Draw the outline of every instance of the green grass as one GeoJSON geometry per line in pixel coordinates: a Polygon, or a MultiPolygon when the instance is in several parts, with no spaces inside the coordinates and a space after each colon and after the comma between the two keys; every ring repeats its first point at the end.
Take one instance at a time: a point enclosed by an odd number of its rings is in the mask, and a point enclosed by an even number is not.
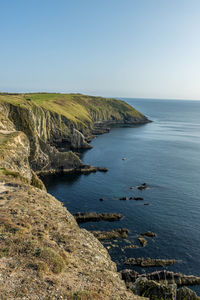
{"type": "Polygon", "coordinates": [[[87,126],[92,122],[93,115],[98,115],[102,119],[107,117],[121,119],[125,115],[138,118],[142,116],[142,114],[123,101],[119,100],[112,99],[99,97],[88,96],[80,94],[69,94],[47,93],[18,94],[8,94],[0,93],[0,103],[8,103],[25,108],[31,107],[36,109],[37,107],[41,107],[46,109],[57,114],[62,115],[71,121],[87,126]]]}

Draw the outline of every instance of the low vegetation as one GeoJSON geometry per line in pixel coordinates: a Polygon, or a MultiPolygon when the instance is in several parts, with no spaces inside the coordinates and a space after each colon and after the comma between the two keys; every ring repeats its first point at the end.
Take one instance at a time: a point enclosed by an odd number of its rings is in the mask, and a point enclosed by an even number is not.
{"type": "Polygon", "coordinates": [[[101,116],[102,119],[108,116],[112,118],[118,118],[120,119],[122,115],[126,115],[132,117],[138,118],[142,116],[142,114],[123,101],[119,100],[117,101],[113,99],[109,98],[96,97],[79,94],[70,94],[48,93],[17,94],[12,94],[0,93],[0,103],[8,103],[25,108],[37,106],[48,110],[54,112],[67,118],[67,119],[76,123],[84,124],[86,126],[92,123],[93,119],[98,116],[101,116]]]}

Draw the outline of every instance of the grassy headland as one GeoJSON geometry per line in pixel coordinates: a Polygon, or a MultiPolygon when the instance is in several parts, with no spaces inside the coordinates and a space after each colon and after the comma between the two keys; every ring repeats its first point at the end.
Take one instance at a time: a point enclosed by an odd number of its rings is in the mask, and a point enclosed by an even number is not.
{"type": "Polygon", "coordinates": [[[122,115],[132,118],[140,118],[144,116],[141,113],[123,101],[114,99],[90,96],[79,94],[70,94],[48,93],[41,93],[19,94],[12,94],[0,93],[0,103],[9,103],[13,105],[22,107],[26,108],[28,106],[37,106],[45,109],[52,112],[63,116],[75,123],[81,123],[87,126],[87,124],[92,124],[94,116],[100,116],[103,118],[109,117],[113,119],[120,119],[122,115]]]}

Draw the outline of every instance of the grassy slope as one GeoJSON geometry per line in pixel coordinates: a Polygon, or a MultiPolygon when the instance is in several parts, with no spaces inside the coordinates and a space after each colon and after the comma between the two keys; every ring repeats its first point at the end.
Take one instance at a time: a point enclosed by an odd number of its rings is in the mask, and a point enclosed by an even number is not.
{"type": "Polygon", "coordinates": [[[99,97],[88,96],[79,94],[68,94],[46,93],[19,94],[13,94],[0,93],[0,103],[7,102],[19,106],[26,107],[33,104],[46,109],[64,116],[68,119],[72,121],[77,123],[90,124],[92,121],[91,115],[96,114],[106,115],[108,114],[113,117],[120,118],[120,114],[124,114],[133,117],[139,118],[143,116],[142,114],[123,101],[119,100],[105,98],[99,97]]]}

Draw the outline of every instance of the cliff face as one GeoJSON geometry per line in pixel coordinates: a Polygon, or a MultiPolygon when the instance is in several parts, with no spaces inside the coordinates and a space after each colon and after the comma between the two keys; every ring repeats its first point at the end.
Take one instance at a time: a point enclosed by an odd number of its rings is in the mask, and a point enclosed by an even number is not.
{"type": "Polygon", "coordinates": [[[24,132],[28,138],[30,143],[30,151],[29,160],[31,168],[35,171],[46,169],[58,168],[62,165],[66,169],[80,166],[81,162],[77,156],[73,153],[60,153],[53,144],[55,144],[63,139],[68,141],[68,143],[78,147],[85,147],[88,145],[79,133],[80,132],[74,133],[74,128],[69,124],[68,120],[63,120],[62,116],[33,105],[27,105],[23,106],[19,105],[15,105],[8,103],[4,103],[0,105],[1,114],[5,113],[5,116],[12,122],[13,126],[16,130],[24,132]]]}
{"type": "Polygon", "coordinates": [[[98,101],[92,98],[92,104],[88,104],[89,100],[84,98],[85,103],[78,103],[80,109],[85,110],[77,115],[77,110],[73,108],[75,104],[68,99],[63,102],[69,101],[68,106],[59,112],[60,102],[55,105],[54,101],[51,102],[51,109],[47,109],[47,103],[37,103],[35,93],[32,100],[23,99],[28,95],[0,95],[0,291],[1,299],[67,299],[92,300],[143,299],[128,291],[116,270],[116,266],[111,260],[107,251],[102,245],[91,233],[79,228],[73,216],[63,207],[61,203],[47,193],[43,184],[34,171],[64,168],[71,169],[80,167],[82,164],[78,156],[69,149],[74,148],[85,148],[89,147],[85,137],[89,137],[97,124],[118,122],[122,123],[147,122],[146,118],[137,112],[134,120],[135,111],[128,110],[125,104],[119,104],[123,106],[122,112],[118,112],[119,107],[114,100],[108,100],[118,107],[113,109],[111,104],[105,103],[105,111],[93,102],[98,101]],[[69,151],[59,152],[56,147],[62,140],[66,143],[69,151]],[[124,113],[123,109],[129,111],[124,113]]]}
{"type": "Polygon", "coordinates": [[[43,94],[8,95],[0,94],[0,110],[1,114],[5,119],[2,123],[2,129],[7,120],[7,126],[16,130],[24,132],[28,138],[30,143],[30,150],[29,161],[31,168],[35,171],[57,169],[68,169],[81,167],[82,163],[76,154],[72,152],[65,152],[60,153],[57,148],[60,143],[65,142],[66,150],[78,149],[91,147],[87,142],[94,130],[96,126],[101,126],[118,123],[135,124],[148,122],[147,118],[123,101],[78,95],[43,94]]]}

